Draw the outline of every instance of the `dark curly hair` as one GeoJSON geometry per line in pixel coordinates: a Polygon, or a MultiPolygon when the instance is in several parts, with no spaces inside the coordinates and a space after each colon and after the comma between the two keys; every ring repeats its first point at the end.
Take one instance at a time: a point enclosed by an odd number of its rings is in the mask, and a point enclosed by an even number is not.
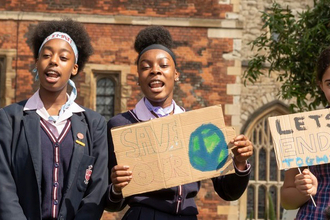
{"type": "Polygon", "coordinates": [[[84,26],[80,23],[71,19],[64,19],[60,20],[56,20],[43,22],[38,24],[31,33],[28,37],[28,44],[32,49],[35,61],[38,59],[38,55],[39,49],[45,38],[54,32],[59,31],[57,32],[62,32],[68,34],[72,38],[76,45],[78,50],[78,73],[84,68],[85,64],[88,60],[88,59],[93,53],[93,48],[91,44],[90,38],[84,26]]]}
{"type": "Polygon", "coordinates": [[[136,37],[134,45],[134,48],[137,53],[139,53],[145,48],[150,45],[155,44],[160,44],[168,48],[168,49],[172,49],[173,45],[172,37],[169,31],[163,27],[161,26],[150,26],[146,28],[141,30],[136,37]]]}
{"type": "Polygon", "coordinates": [[[317,79],[319,82],[323,82],[322,81],[323,76],[326,71],[330,66],[330,47],[329,47],[325,49],[321,52],[321,53],[317,61],[317,72],[316,70],[317,75],[317,79]]]}

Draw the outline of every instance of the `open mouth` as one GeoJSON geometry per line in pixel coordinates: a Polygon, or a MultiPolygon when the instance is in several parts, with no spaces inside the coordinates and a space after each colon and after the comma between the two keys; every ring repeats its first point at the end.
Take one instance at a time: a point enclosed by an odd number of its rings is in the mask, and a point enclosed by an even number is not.
{"type": "Polygon", "coordinates": [[[44,74],[46,75],[46,80],[49,82],[57,82],[58,78],[59,80],[60,74],[58,72],[54,71],[50,70],[52,71],[48,71],[44,74]]]}
{"type": "Polygon", "coordinates": [[[162,81],[156,80],[151,82],[150,81],[149,86],[150,88],[155,89],[161,88],[165,85],[164,84],[162,81]]]}

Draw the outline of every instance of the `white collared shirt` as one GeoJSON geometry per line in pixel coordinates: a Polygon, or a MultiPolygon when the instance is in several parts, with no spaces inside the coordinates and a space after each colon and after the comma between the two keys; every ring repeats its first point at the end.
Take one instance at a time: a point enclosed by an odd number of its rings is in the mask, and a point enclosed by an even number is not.
{"type": "MultiPolygon", "coordinates": [[[[149,111],[145,104],[144,99],[143,97],[136,105],[133,111],[135,113],[139,120],[143,121],[147,121],[152,119],[157,118],[156,116],[149,111]]],[[[176,104],[175,103],[174,110],[173,114],[179,114],[185,112],[185,110],[180,107],[176,104]]]]}
{"type": "Polygon", "coordinates": [[[46,122],[48,127],[54,135],[57,139],[58,138],[62,131],[68,119],[75,113],[86,111],[74,102],[65,110],[63,114],[62,113],[56,121],[50,120],[50,116],[46,109],[45,108],[43,103],[39,95],[39,90],[34,93],[32,97],[30,97],[24,107],[23,111],[34,110],[36,110],[36,113],[46,122]]]}

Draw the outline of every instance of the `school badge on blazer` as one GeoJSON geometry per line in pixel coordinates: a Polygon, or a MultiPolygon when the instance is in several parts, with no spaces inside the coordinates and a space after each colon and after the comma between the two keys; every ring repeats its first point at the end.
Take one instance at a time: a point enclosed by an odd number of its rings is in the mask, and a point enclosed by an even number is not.
{"type": "Polygon", "coordinates": [[[85,177],[84,183],[87,185],[90,179],[92,172],[93,165],[89,165],[87,169],[86,168],[85,177]]]}

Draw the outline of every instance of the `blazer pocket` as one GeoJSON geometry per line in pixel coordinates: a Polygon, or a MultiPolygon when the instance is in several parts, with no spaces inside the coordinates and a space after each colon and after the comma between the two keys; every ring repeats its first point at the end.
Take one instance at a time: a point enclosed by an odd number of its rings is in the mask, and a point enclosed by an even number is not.
{"type": "Polygon", "coordinates": [[[91,178],[92,172],[93,172],[95,157],[90,156],[86,155],[83,155],[83,157],[79,166],[78,170],[77,187],[79,191],[86,191],[88,185],[91,178]]]}

